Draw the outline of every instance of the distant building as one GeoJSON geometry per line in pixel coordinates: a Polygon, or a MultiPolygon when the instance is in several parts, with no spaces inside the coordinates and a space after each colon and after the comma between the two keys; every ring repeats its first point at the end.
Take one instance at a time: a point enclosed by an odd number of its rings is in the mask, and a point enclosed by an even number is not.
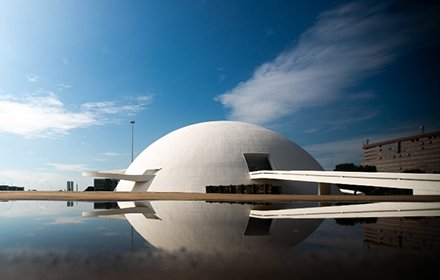
{"type": "Polygon", "coordinates": [[[74,191],[74,182],[72,181],[67,181],[67,191],[74,191]]]}
{"type": "Polygon", "coordinates": [[[0,191],[24,191],[24,187],[13,186],[5,185],[0,185],[0,191]]]}
{"type": "Polygon", "coordinates": [[[393,172],[418,171],[418,170],[429,173],[440,173],[440,131],[430,133],[426,133],[405,137],[388,140],[375,143],[366,144],[363,146],[364,152],[364,158],[363,165],[371,165],[376,166],[378,172],[393,172]]]}

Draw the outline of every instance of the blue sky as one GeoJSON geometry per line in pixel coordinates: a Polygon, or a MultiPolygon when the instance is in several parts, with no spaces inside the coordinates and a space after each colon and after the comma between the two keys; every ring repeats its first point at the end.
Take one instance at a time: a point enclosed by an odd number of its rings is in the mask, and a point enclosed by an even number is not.
{"type": "Polygon", "coordinates": [[[81,178],[81,171],[127,167],[131,158],[131,133],[130,120],[135,120],[135,154],[139,153],[152,142],[170,131],[197,122],[231,119],[259,124],[287,136],[310,152],[327,170],[342,162],[360,163],[362,159],[362,142],[418,133],[422,123],[428,132],[440,129],[438,73],[440,69],[438,4],[414,1],[99,1],[6,1],[0,0],[0,143],[2,159],[0,163],[0,183],[22,185],[28,188],[45,189],[63,189],[67,180],[74,180],[81,189],[92,183],[90,178],[81,178]]]}

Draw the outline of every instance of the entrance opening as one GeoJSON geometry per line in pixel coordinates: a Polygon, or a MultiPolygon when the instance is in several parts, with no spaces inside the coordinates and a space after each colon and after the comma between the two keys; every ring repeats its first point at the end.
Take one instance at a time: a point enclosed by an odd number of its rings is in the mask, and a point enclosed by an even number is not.
{"type": "Polygon", "coordinates": [[[269,156],[268,154],[258,153],[245,153],[244,155],[248,168],[250,172],[254,171],[265,170],[272,170],[272,167],[269,160],[269,156]]]}

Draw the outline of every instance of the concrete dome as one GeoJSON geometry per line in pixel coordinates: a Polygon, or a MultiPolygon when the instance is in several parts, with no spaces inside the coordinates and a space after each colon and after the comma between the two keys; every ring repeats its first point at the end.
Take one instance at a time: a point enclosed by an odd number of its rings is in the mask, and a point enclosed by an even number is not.
{"type": "MultiPolygon", "coordinates": [[[[152,191],[205,192],[205,186],[209,185],[252,184],[248,174],[249,170],[244,154],[259,154],[266,155],[273,170],[322,170],[321,166],[305,151],[286,137],[267,129],[258,126],[245,123],[228,121],[218,121],[195,124],[185,127],[172,132],[159,139],[144,150],[127,169],[126,174],[142,174],[149,169],[160,169],[148,189],[152,191]]],[[[309,184],[297,183],[291,188],[283,188],[283,192],[290,193],[307,193],[311,194],[316,192],[316,188],[303,188],[309,184]]],[[[118,190],[129,191],[133,190],[134,183],[126,183],[118,185],[118,190]]],[[[142,185],[137,191],[146,190],[142,185]]]]}
{"type": "MultiPolygon", "coordinates": [[[[219,121],[195,124],[174,131],[159,139],[144,150],[127,169],[126,174],[141,174],[150,169],[160,169],[150,184],[135,184],[124,180],[118,184],[117,191],[191,192],[205,192],[208,185],[244,185],[260,183],[249,179],[249,169],[261,167],[276,170],[322,170],[321,166],[304,150],[287,138],[275,132],[258,126],[245,123],[228,121],[219,121]]],[[[310,222],[286,220],[275,220],[270,225],[270,234],[261,236],[247,236],[243,234],[247,228],[249,211],[258,206],[247,204],[243,205],[237,204],[230,205],[214,203],[196,202],[170,202],[163,201],[147,203],[120,203],[121,208],[139,206],[152,207],[161,220],[148,219],[144,214],[127,214],[127,219],[140,234],[154,246],[170,250],[182,248],[202,250],[209,248],[221,249],[227,245],[251,247],[255,246],[284,246],[298,243],[314,230],[319,222],[310,222]]],[[[284,181],[264,181],[281,187],[281,193],[317,194],[316,184],[284,181]]]]}

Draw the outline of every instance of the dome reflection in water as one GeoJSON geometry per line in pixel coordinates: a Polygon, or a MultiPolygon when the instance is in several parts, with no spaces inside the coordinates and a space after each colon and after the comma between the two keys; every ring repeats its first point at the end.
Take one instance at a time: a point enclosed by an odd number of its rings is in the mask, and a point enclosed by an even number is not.
{"type": "Polygon", "coordinates": [[[299,243],[312,233],[320,223],[320,220],[278,220],[249,218],[249,211],[252,206],[236,204],[222,204],[198,202],[153,202],[151,205],[160,219],[152,219],[143,214],[135,213],[126,215],[129,222],[143,238],[156,247],[173,251],[183,248],[193,251],[215,250],[213,251],[250,249],[288,249],[299,243]]]}

